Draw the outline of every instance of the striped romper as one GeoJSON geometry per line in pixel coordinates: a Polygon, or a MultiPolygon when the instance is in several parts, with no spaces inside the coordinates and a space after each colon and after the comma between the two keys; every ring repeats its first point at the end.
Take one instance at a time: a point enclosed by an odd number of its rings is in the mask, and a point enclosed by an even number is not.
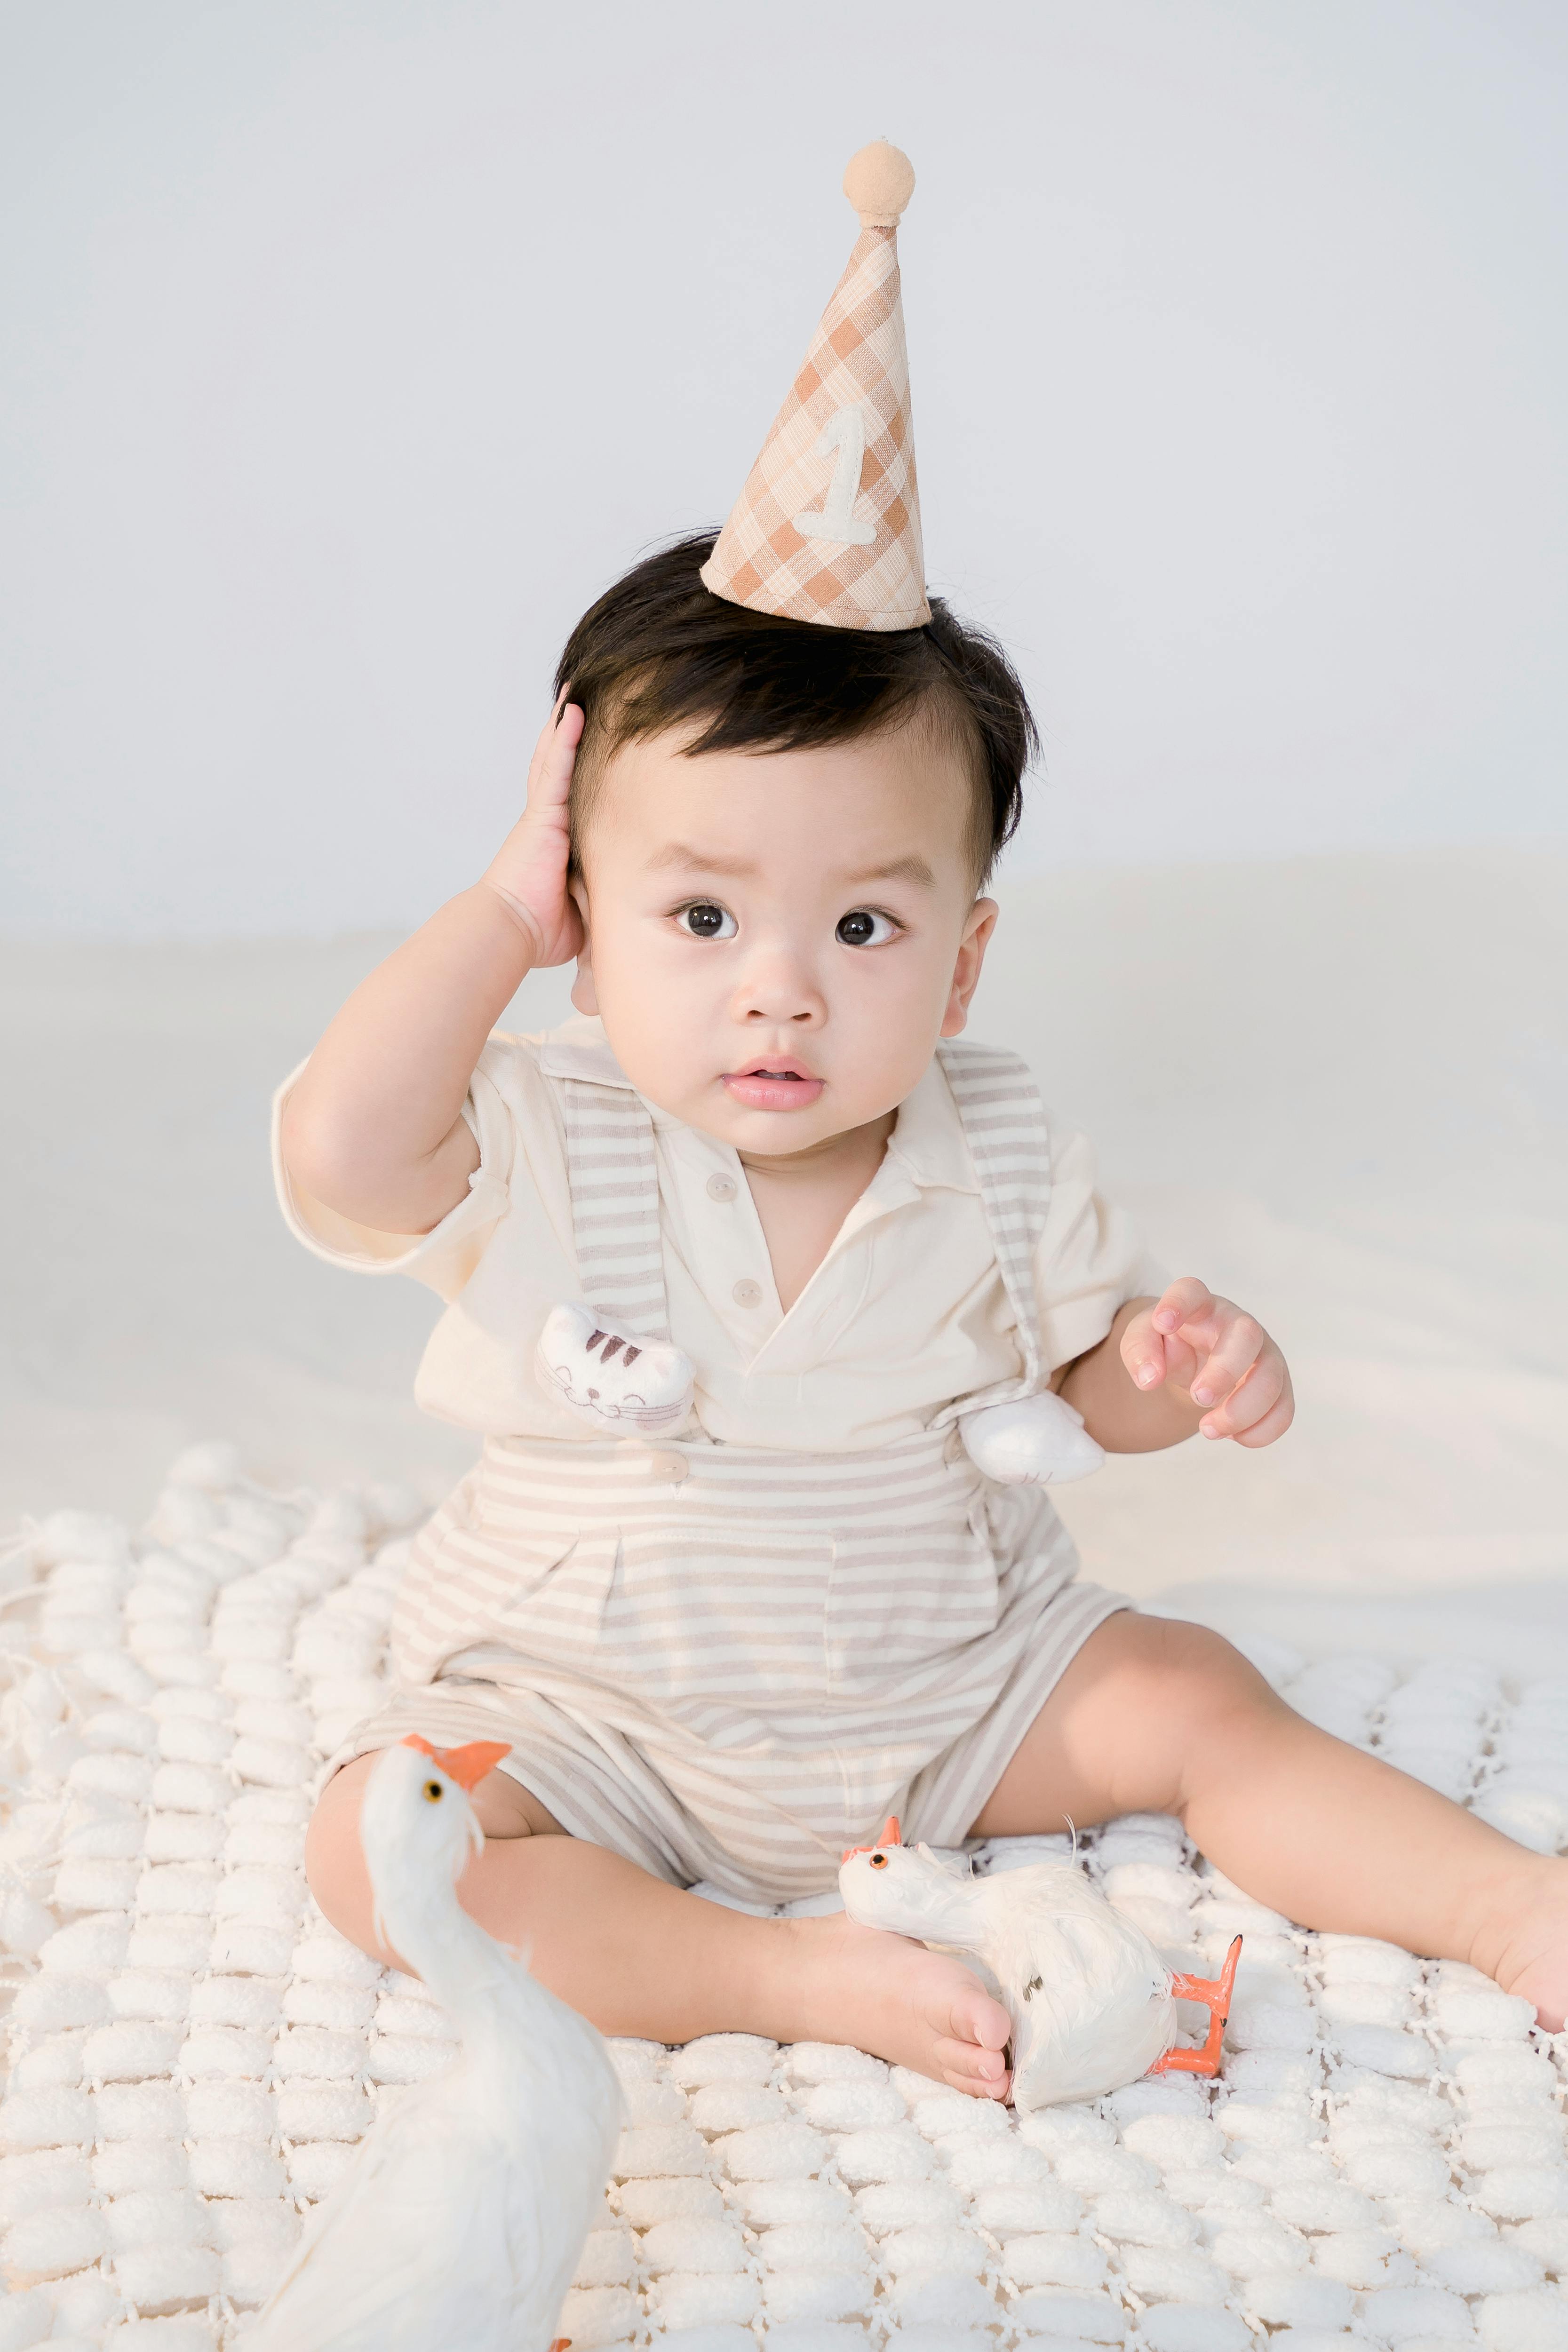
{"type": "MultiPolygon", "coordinates": [[[[875,1447],[809,1451],[714,1440],[697,1412],[670,1437],[488,1435],[479,1462],[416,1538],[393,1622],[395,1696],[355,1733],[338,1761],[418,1731],[441,1746],[486,1738],[510,1744],[506,1769],[572,1833],[605,1845],[664,1878],[765,1904],[831,1888],[842,1852],[897,1811],[911,1837],[959,1843],[1054,1685],[1089,1633],[1126,1601],[1077,1578],[1074,1549],[1044,1491],[987,1482],[962,1446],[959,1416],[1046,1384],[1033,1269],[1051,1177],[1046,1117],[1027,1070],[1013,1055],[957,1042],[938,1049],[980,1192],[1015,1333],[1010,1374],[939,1405],[924,1427],[875,1447]]],[[[627,1084],[559,1076],[578,1293],[604,1318],[657,1339],[669,1336],[658,1172],[650,1108],[627,1084]]],[[[593,1057],[561,1055],[556,1068],[593,1068],[593,1057]]]]}

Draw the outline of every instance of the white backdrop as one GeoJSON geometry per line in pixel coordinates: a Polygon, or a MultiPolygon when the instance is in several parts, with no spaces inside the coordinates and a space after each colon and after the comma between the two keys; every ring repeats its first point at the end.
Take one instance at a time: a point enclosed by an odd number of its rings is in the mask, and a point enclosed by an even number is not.
{"type": "Polygon", "coordinates": [[[1047,734],[1049,763],[1016,865],[1247,857],[1311,849],[1532,838],[1559,827],[1568,720],[1558,656],[1564,635],[1568,16],[1550,0],[989,0],[989,5],[532,5],[532,0],[12,0],[0,16],[0,670],[7,810],[0,923],[23,935],[195,939],[409,924],[474,873],[511,814],[558,642],[591,594],[655,537],[722,516],[849,247],[842,163],[870,135],[906,145],[921,175],[901,242],[931,581],[1000,632],[1022,663],[1047,734]]]}

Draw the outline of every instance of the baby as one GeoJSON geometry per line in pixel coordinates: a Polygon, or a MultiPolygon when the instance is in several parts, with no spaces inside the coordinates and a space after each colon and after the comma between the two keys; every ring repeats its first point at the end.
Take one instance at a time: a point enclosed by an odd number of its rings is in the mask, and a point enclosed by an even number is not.
{"type": "Polygon", "coordinates": [[[1293,1412],[1286,1363],[1257,1319],[1194,1276],[1149,1285],[1121,1218],[1097,1196],[1085,1143],[1044,1113],[1023,1066],[961,1040],[998,912],[984,886],[1013,824],[1034,728],[1019,683],[996,648],[936,602],[928,625],[876,632],[772,617],[709,592],[701,538],[644,561],[599,600],[569,639],[521,819],[489,868],[363,983],[280,1098],[280,1161],[289,1213],[310,1245],[346,1265],[414,1272],[449,1302],[421,1370],[421,1401],[483,1436],[482,1458],[416,1541],[393,1628],[399,1686],[326,1786],[310,1834],[310,1883],[328,1918],[380,1957],[356,1823],[374,1751],[413,1730],[441,1745],[488,1737],[510,1751],[476,1794],[487,1841],[460,1885],[467,1907],[605,2032],[674,2042],[719,2030],[854,2043],[980,2096],[1005,2097],[1008,2016],[959,1960],[833,1916],[762,1916],[759,1907],[832,1889],[839,1856],[896,1811],[912,1839],[1052,1832],[1132,1811],[1167,1812],[1247,1893],[1299,1920],[1476,1964],[1559,2028],[1568,2007],[1568,1864],[1531,1853],[1416,1781],[1300,1720],[1224,1640],[1086,1584],[1041,1486],[994,1484],[968,1455],[960,1420],[984,1405],[1054,1390],[1108,1451],[1277,1441],[1293,1412]],[[574,1301],[633,1348],[670,1339],[693,1368],[690,1411],[652,1433],[583,1418],[535,1360],[552,1310],[574,1301]],[[526,973],[575,959],[577,1021],[543,1038],[490,1034],[526,973]],[[750,1911],[683,1891],[701,1880],[750,1911]]]}

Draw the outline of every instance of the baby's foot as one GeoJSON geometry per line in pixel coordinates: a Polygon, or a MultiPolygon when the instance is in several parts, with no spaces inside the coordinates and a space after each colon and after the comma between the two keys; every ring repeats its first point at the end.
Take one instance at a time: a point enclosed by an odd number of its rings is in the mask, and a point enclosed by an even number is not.
{"type": "Polygon", "coordinates": [[[1552,1861],[1529,1873],[1495,1936],[1495,1949],[1477,1948],[1477,1963],[1491,1972],[1504,1990],[1526,1998],[1536,2007],[1538,2022],[1546,2032],[1560,2032],[1568,2020],[1568,1862],[1552,1861]]]}
{"type": "Polygon", "coordinates": [[[840,1915],[782,1922],[791,1936],[789,1988],[794,2037],[849,2043],[975,2096],[1005,2099],[1010,2083],[1004,2052],[1011,2032],[1009,2016],[963,1961],[903,1937],[862,1926],[840,1915]]]}

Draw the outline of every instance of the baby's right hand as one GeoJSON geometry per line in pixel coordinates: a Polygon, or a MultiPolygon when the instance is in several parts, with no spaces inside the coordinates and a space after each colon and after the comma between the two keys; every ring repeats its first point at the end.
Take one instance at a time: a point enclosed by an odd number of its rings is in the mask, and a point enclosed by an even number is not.
{"type": "Polygon", "coordinates": [[[578,909],[567,887],[570,839],[568,803],[575,754],[584,723],[583,709],[565,699],[570,688],[563,688],[538,741],[530,768],[525,809],[482,879],[498,894],[533,941],[532,966],[554,966],[573,960],[583,946],[583,929],[578,909]]]}

